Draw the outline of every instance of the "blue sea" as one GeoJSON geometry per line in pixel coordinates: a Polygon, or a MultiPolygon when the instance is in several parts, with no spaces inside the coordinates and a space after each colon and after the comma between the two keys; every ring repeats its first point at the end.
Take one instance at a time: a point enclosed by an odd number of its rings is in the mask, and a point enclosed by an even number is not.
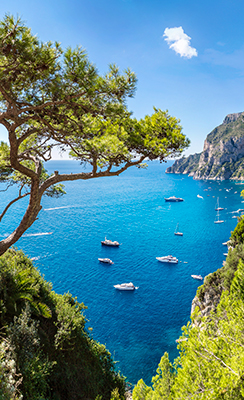
{"type": "MultiPolygon", "coordinates": [[[[70,292],[89,308],[84,312],[88,320],[87,327],[93,327],[92,336],[109,349],[118,368],[131,384],[135,384],[141,377],[149,385],[162,355],[167,351],[172,361],[178,354],[176,340],[181,333],[181,327],[189,321],[192,301],[201,282],[191,278],[191,274],[199,274],[205,276],[221,267],[225,258],[224,254],[227,248],[221,244],[228,240],[237,223],[237,210],[244,206],[240,193],[244,187],[237,182],[196,181],[185,175],[165,174],[165,170],[172,162],[164,164],[155,161],[149,162],[147,170],[133,168],[116,177],[95,179],[88,181],[69,182],[65,184],[67,194],[59,199],[44,197],[42,203],[42,209],[37,220],[17,243],[17,247],[22,249],[32,258],[35,265],[48,281],[52,282],[54,290],[59,293],[70,292]],[[131,281],[140,288],[132,292],[119,292],[112,285],[131,281]],[[170,254],[177,257],[180,263],[174,265],[164,265],[155,258],[170,254]],[[123,243],[118,249],[101,246],[101,241],[106,237],[123,243]],[[225,208],[220,213],[223,224],[215,224],[217,196],[220,206],[225,208]],[[184,198],[184,203],[166,203],[164,198],[172,195],[184,198]],[[99,264],[98,257],[107,257],[113,259],[114,265],[99,264]],[[174,232],[178,222],[183,236],[175,236],[174,232]]],[[[0,227],[0,238],[6,237],[15,228],[24,212],[27,200],[25,199],[11,207],[11,211],[4,218],[0,227]]],[[[60,172],[77,172],[82,169],[77,161],[51,161],[45,165],[49,172],[56,170],[60,172]]],[[[11,187],[9,192],[0,192],[0,209],[16,193],[16,188],[11,187]]]]}

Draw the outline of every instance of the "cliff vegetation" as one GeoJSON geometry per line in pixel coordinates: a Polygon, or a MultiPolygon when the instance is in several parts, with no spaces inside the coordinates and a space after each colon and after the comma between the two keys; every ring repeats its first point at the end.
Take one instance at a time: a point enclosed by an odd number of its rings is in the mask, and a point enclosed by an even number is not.
{"type": "Polygon", "coordinates": [[[234,400],[244,399],[244,218],[241,218],[231,235],[228,254],[225,264],[222,268],[207,276],[204,281],[204,285],[199,288],[196,296],[190,323],[182,329],[182,337],[178,340],[179,356],[173,363],[170,362],[168,354],[164,354],[158,366],[157,373],[152,379],[152,386],[147,386],[142,379],[138,382],[133,391],[133,400],[223,400],[234,400]]]}
{"type": "Polygon", "coordinates": [[[45,281],[23,252],[12,249],[6,252],[0,259],[0,400],[43,400],[124,399],[125,391],[125,379],[115,371],[115,364],[105,346],[94,341],[86,326],[86,319],[84,313],[85,307],[83,303],[79,303],[71,294],[58,295],[52,289],[51,284],[45,281]]]}

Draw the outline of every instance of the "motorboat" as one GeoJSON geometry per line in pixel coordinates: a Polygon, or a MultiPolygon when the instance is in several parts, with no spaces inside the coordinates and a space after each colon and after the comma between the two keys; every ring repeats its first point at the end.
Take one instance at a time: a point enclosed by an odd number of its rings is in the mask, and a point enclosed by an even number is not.
{"type": "Polygon", "coordinates": [[[165,201],[168,202],[181,202],[185,200],[182,198],[177,197],[173,196],[172,196],[168,198],[165,198],[165,201]]]}
{"type": "Polygon", "coordinates": [[[108,258],[98,258],[99,261],[103,263],[112,264],[114,264],[112,260],[108,258]]]}
{"type": "Polygon", "coordinates": [[[131,282],[129,283],[125,283],[114,285],[114,288],[118,289],[116,290],[125,291],[134,291],[134,290],[139,288],[140,287],[135,287],[133,283],[131,282]]]}
{"type": "Polygon", "coordinates": [[[203,280],[203,277],[200,275],[191,275],[192,278],[199,280],[203,280]]]}
{"type": "Polygon", "coordinates": [[[215,209],[215,211],[225,210],[224,209],[223,207],[219,207],[219,196],[217,199],[217,203],[215,209]]]}
{"type": "Polygon", "coordinates": [[[177,224],[174,234],[178,236],[183,236],[183,233],[181,232],[179,232],[178,227],[179,229],[179,224],[177,224]]]}
{"type": "Polygon", "coordinates": [[[202,196],[198,194],[197,197],[203,199],[203,196],[202,196]]]}
{"type": "Polygon", "coordinates": [[[117,247],[121,244],[117,241],[112,241],[108,239],[105,237],[105,240],[100,242],[102,243],[100,244],[104,245],[109,246],[117,247]]]}
{"type": "Polygon", "coordinates": [[[172,256],[173,255],[167,255],[169,256],[160,257],[156,257],[156,258],[159,262],[166,263],[170,263],[174,264],[178,263],[178,259],[177,258],[172,256]]]}

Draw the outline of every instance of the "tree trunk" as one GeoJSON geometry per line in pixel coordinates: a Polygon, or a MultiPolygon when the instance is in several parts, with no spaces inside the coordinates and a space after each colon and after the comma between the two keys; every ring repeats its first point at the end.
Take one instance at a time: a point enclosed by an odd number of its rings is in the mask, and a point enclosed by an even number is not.
{"type": "Polygon", "coordinates": [[[39,193],[39,179],[34,179],[36,180],[32,180],[32,184],[30,196],[29,204],[25,213],[19,225],[12,234],[11,234],[5,239],[0,242],[0,256],[11,246],[16,243],[26,230],[32,225],[36,218],[41,208],[40,201],[41,203],[41,196],[39,193]]]}

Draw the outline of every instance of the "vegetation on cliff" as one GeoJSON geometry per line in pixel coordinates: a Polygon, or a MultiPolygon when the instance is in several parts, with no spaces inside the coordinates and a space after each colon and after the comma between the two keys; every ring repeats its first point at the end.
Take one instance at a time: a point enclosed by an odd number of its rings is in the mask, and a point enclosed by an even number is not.
{"type": "Polygon", "coordinates": [[[69,294],[59,295],[52,290],[51,284],[44,280],[28,258],[20,251],[9,249],[0,259],[0,398],[4,400],[22,399],[27,400],[67,400],[124,398],[125,388],[125,379],[115,372],[115,366],[110,354],[103,345],[93,340],[86,326],[86,319],[84,315],[85,306],[69,294]]]}
{"type": "Polygon", "coordinates": [[[165,171],[168,173],[181,173],[188,174],[195,179],[214,179],[218,180],[231,179],[243,179],[244,175],[244,113],[238,113],[236,114],[229,114],[224,120],[222,124],[217,127],[207,135],[202,153],[192,155],[176,160],[174,164],[165,171]]]}
{"type": "Polygon", "coordinates": [[[152,386],[147,386],[142,379],[137,384],[133,391],[133,400],[233,400],[244,399],[244,287],[244,218],[241,218],[231,235],[229,252],[224,266],[220,269],[206,277],[203,285],[198,289],[197,296],[202,302],[207,291],[213,290],[220,295],[220,301],[215,306],[209,315],[202,317],[197,307],[192,316],[192,322],[182,329],[183,335],[178,341],[180,354],[173,364],[169,361],[168,353],[164,354],[159,364],[156,375],[152,379],[152,386]]]}

